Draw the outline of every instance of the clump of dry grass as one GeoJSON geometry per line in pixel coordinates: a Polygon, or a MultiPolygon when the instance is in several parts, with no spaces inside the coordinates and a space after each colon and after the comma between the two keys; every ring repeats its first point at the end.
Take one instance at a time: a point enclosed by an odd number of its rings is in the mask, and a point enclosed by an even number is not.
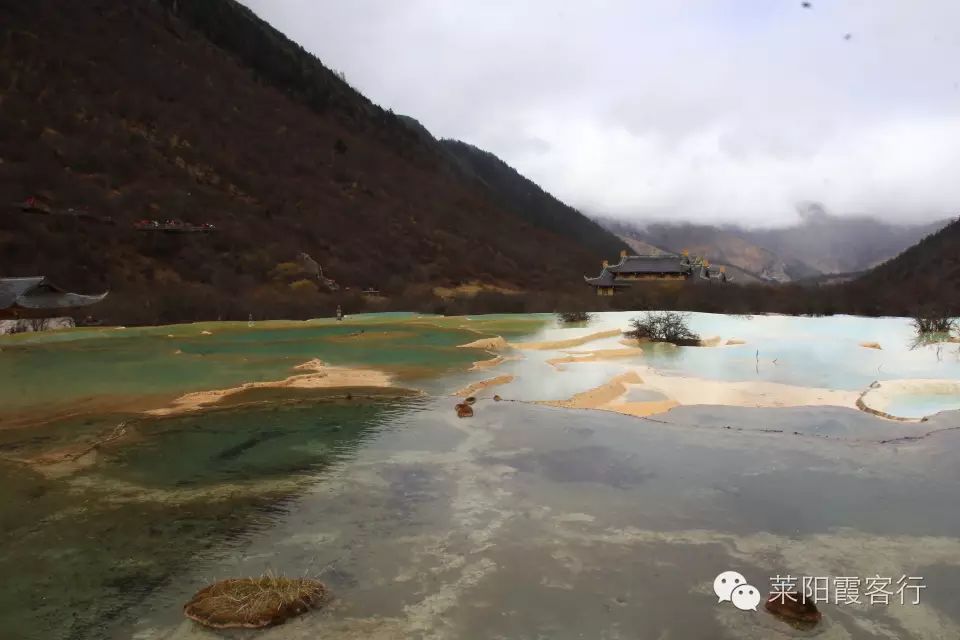
{"type": "Polygon", "coordinates": [[[231,578],[216,582],[198,591],[184,607],[184,612],[187,617],[204,626],[220,629],[231,628],[259,628],[280,624],[289,619],[323,603],[328,598],[328,591],[323,583],[309,578],[285,578],[268,572],[257,578],[231,578]]]}

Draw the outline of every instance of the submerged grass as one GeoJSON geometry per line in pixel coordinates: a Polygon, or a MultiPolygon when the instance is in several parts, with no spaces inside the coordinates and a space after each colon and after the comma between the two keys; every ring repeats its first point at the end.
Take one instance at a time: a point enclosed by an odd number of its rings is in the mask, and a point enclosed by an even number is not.
{"type": "Polygon", "coordinates": [[[323,583],[309,578],[286,578],[269,571],[256,578],[232,578],[216,582],[200,590],[184,607],[185,615],[198,623],[211,628],[258,628],[280,624],[288,619],[323,604],[328,599],[328,591],[323,583]]]}

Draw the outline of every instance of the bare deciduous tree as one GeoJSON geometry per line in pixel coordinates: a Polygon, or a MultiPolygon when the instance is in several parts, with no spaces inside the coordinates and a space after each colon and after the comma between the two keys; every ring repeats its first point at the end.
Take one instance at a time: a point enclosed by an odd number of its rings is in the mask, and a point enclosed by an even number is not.
{"type": "Polygon", "coordinates": [[[682,346],[696,346],[700,344],[700,336],[692,331],[687,325],[688,315],[683,313],[668,311],[662,312],[647,312],[642,317],[633,318],[630,322],[632,329],[625,334],[637,340],[647,340],[655,342],[666,342],[682,346]]]}

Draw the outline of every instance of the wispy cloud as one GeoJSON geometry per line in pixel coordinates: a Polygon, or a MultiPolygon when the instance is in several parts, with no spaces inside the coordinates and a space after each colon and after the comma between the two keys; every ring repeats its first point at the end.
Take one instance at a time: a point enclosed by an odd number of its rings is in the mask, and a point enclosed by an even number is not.
{"type": "Polygon", "coordinates": [[[492,151],[566,201],[594,212],[639,219],[678,218],[766,225],[793,221],[799,201],[820,201],[834,213],[871,213],[892,220],[934,219],[960,210],[960,3],[953,0],[814,0],[811,10],[792,0],[601,0],[593,2],[546,0],[468,2],[368,0],[245,0],[249,7],[333,67],[344,71],[351,83],[378,103],[417,118],[438,136],[459,138],[492,151]]]}

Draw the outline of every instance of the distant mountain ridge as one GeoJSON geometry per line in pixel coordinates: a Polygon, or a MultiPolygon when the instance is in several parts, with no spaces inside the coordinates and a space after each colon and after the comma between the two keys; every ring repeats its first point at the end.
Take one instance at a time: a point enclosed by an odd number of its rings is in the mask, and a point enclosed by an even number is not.
{"type": "Polygon", "coordinates": [[[893,257],[944,226],[948,221],[914,225],[897,225],[883,222],[866,216],[846,217],[830,215],[818,205],[809,205],[801,211],[801,223],[787,227],[770,229],[749,229],[734,225],[716,226],[688,223],[654,223],[645,225],[608,219],[597,220],[604,226],[624,238],[649,244],[671,252],[686,250],[703,256],[714,262],[735,266],[765,280],[781,282],[797,281],[826,275],[855,273],[865,271],[893,257]]]}
{"type": "Polygon", "coordinates": [[[782,229],[743,230],[744,235],[752,241],[788,259],[797,260],[825,274],[854,272],[869,269],[891,258],[947,225],[951,220],[945,219],[930,223],[912,224],[893,224],[864,215],[852,216],[839,216],[828,214],[821,205],[813,203],[800,208],[801,223],[782,229]]]}

